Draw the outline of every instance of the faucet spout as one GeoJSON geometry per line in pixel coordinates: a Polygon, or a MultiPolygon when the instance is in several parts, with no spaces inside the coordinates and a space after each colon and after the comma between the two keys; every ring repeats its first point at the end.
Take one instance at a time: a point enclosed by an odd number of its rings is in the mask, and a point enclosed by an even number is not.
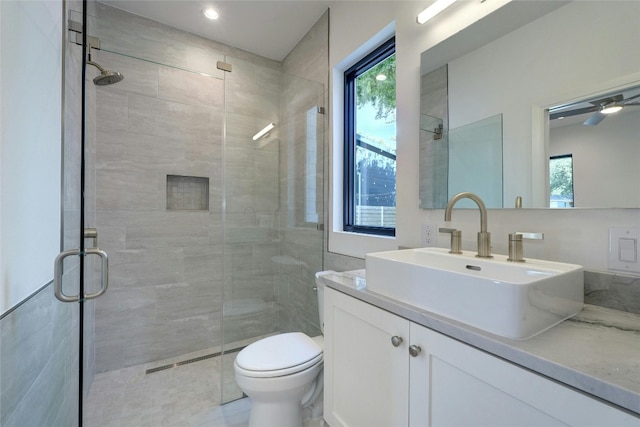
{"type": "Polygon", "coordinates": [[[478,257],[487,258],[491,258],[490,243],[490,234],[487,230],[487,213],[485,204],[476,194],[469,192],[462,192],[453,196],[449,201],[446,208],[444,220],[448,222],[451,221],[453,207],[460,199],[470,199],[476,203],[480,211],[480,231],[478,234],[478,257]]]}

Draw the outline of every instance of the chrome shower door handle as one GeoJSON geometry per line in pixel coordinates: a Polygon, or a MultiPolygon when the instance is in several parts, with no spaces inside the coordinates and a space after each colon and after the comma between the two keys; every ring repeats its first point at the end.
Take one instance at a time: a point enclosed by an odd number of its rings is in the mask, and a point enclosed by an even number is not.
{"type": "Polygon", "coordinates": [[[66,257],[73,255],[80,255],[80,249],[72,249],[65,251],[61,252],[56,258],[54,264],[54,294],[57,299],[63,302],[75,302],[79,300],[78,295],[73,296],[69,296],[63,293],[62,286],[63,262],[66,257]]]}
{"type": "Polygon", "coordinates": [[[82,300],[87,300],[94,299],[104,294],[108,288],[108,256],[106,252],[98,248],[90,248],[81,253],[79,249],[73,249],[62,252],[56,257],[54,265],[54,293],[57,299],[63,302],[76,302],[80,300],[79,295],[70,296],[65,294],[62,289],[63,262],[66,257],[74,255],[80,255],[84,256],[91,255],[98,255],[101,259],[101,285],[99,291],[89,294],[85,293],[82,300]]]}
{"type": "Polygon", "coordinates": [[[102,295],[107,291],[109,278],[108,275],[108,254],[104,251],[98,248],[90,248],[85,251],[85,255],[98,255],[101,259],[101,287],[97,292],[89,294],[84,295],[85,300],[94,299],[102,295]]]}

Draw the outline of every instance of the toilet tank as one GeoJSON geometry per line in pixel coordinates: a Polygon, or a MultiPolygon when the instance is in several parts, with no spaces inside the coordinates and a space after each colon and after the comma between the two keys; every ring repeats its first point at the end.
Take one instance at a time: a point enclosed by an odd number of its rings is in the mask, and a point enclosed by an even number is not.
{"type": "Polygon", "coordinates": [[[327,270],[325,271],[321,271],[316,273],[315,278],[317,297],[318,307],[320,326],[322,333],[324,333],[324,292],[325,286],[321,279],[320,279],[323,275],[335,273],[335,271],[331,270],[327,270]]]}

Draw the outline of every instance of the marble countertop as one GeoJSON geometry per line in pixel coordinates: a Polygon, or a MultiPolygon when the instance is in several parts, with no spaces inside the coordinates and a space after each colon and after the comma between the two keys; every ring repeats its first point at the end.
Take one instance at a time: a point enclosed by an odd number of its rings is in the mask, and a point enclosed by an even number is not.
{"type": "Polygon", "coordinates": [[[366,289],[365,269],[346,272],[325,274],[318,277],[326,286],[393,313],[421,325],[490,353],[545,376],[640,415],[640,315],[586,304],[582,312],[546,331],[526,340],[514,340],[500,337],[470,326],[389,298],[366,289]]]}

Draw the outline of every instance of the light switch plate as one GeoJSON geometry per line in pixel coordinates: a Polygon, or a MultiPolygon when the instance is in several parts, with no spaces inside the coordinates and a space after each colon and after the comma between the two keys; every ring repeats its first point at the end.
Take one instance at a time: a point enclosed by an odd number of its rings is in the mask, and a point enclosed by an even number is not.
{"type": "Polygon", "coordinates": [[[640,241],[640,228],[620,228],[616,227],[609,230],[609,246],[608,269],[636,273],[640,273],[640,261],[638,252],[640,241]]]}

